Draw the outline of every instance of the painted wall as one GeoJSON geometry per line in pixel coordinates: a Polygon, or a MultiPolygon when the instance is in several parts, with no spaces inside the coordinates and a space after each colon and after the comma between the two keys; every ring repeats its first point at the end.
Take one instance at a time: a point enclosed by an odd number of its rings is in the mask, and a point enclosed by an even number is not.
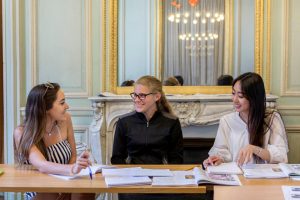
{"type": "MultiPolygon", "coordinates": [[[[76,135],[76,140],[89,144],[88,131],[89,124],[92,120],[92,111],[88,97],[98,94],[101,90],[101,80],[102,30],[101,21],[103,1],[99,0],[48,0],[31,1],[3,0],[4,23],[4,49],[5,135],[6,162],[13,163],[13,144],[12,133],[15,127],[21,122],[22,114],[26,101],[26,97],[29,91],[35,84],[47,81],[59,82],[65,91],[70,108],[76,135]]],[[[298,65],[299,61],[297,54],[300,46],[298,36],[300,32],[298,23],[299,15],[296,11],[300,9],[300,3],[296,0],[271,0],[272,10],[271,51],[271,93],[279,96],[278,107],[281,112],[287,127],[291,150],[289,155],[292,162],[300,162],[299,146],[300,132],[300,80],[296,77],[300,70],[298,65]]],[[[137,1],[136,5],[142,5],[146,13],[141,20],[151,24],[143,25],[146,30],[152,30],[149,26],[154,22],[150,20],[152,5],[148,0],[137,1]]],[[[144,60],[151,60],[151,54],[152,50],[148,48],[140,51],[143,55],[141,64],[134,64],[137,66],[148,65],[145,72],[149,72],[149,63],[144,60]]],[[[139,38],[144,46],[153,40],[147,33],[144,38],[139,38]]],[[[252,48],[245,45],[242,51],[234,53],[240,60],[243,56],[239,54],[252,48]]],[[[127,77],[130,73],[127,67],[122,70],[127,77]]],[[[252,63],[251,60],[238,61],[237,63],[252,63]]],[[[248,36],[240,39],[250,41],[248,36]]],[[[254,56],[247,51],[244,55],[254,56]]],[[[131,50],[125,49],[129,55],[131,50]]],[[[252,20],[252,15],[247,16],[252,20]]]]}
{"type": "Polygon", "coordinates": [[[43,83],[47,81],[56,82],[60,84],[65,93],[67,102],[70,107],[69,112],[71,113],[75,132],[76,141],[89,144],[88,129],[92,119],[93,113],[88,97],[95,95],[100,92],[101,84],[100,76],[101,44],[101,0],[48,0],[31,1],[3,0],[4,16],[4,59],[5,105],[5,145],[6,152],[5,159],[7,163],[13,163],[13,141],[12,134],[15,127],[21,122],[27,95],[32,87],[39,83],[43,83]]]}
{"type": "Polygon", "coordinates": [[[283,116],[288,134],[290,152],[289,153],[289,162],[294,163],[300,163],[300,95],[300,78],[299,80],[300,69],[299,65],[300,61],[299,53],[300,49],[300,41],[299,36],[300,32],[300,28],[298,20],[300,16],[299,12],[300,8],[300,2],[296,0],[272,0],[271,8],[272,12],[271,21],[272,25],[271,34],[271,67],[272,71],[271,76],[271,92],[274,94],[279,96],[278,104],[278,108],[283,116]]]}

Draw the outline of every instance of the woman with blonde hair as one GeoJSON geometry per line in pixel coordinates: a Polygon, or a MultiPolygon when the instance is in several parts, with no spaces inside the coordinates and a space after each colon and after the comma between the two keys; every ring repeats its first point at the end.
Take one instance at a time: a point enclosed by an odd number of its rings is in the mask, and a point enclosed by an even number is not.
{"type": "Polygon", "coordinates": [[[143,76],[136,81],[134,85],[134,92],[130,94],[133,100],[135,108],[135,111],[126,115],[121,117],[117,123],[114,139],[113,151],[111,159],[111,164],[179,164],[183,162],[183,140],[181,126],[178,118],[174,115],[162,89],[162,82],[152,76],[143,76]]]}

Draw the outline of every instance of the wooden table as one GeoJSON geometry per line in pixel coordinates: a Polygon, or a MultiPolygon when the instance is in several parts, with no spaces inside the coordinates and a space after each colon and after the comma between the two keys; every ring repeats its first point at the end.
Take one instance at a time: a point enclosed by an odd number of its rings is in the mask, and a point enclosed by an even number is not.
{"type": "Polygon", "coordinates": [[[241,199],[246,200],[253,200],[257,199],[262,200],[280,200],[284,199],[283,193],[281,187],[283,185],[290,185],[300,186],[300,181],[294,181],[288,178],[272,179],[247,179],[243,176],[239,176],[242,186],[238,187],[234,186],[213,186],[214,194],[214,200],[224,200],[222,199],[239,200],[241,199]]]}
{"type": "MultiPolygon", "coordinates": [[[[11,165],[6,165],[0,164],[0,168],[4,169],[4,174],[0,176],[0,192],[25,192],[29,191],[36,192],[51,192],[78,193],[104,193],[102,192],[111,193],[206,193],[206,187],[204,186],[195,187],[191,186],[181,187],[155,187],[150,185],[148,186],[134,186],[112,187],[110,188],[106,186],[104,179],[101,174],[97,174],[93,180],[90,180],[89,177],[83,177],[78,179],[70,180],[64,180],[50,176],[46,174],[41,173],[36,170],[28,169],[18,169],[11,165]]],[[[145,165],[141,167],[148,168],[168,168],[172,170],[187,170],[191,169],[196,165],[145,165]]]]}
{"type": "Polygon", "coordinates": [[[253,185],[249,186],[242,186],[238,187],[230,186],[215,186],[214,189],[214,200],[223,200],[227,199],[234,200],[264,200],[283,200],[284,198],[282,190],[280,185],[269,185],[271,186],[263,185],[265,186],[259,185],[253,185]]]}

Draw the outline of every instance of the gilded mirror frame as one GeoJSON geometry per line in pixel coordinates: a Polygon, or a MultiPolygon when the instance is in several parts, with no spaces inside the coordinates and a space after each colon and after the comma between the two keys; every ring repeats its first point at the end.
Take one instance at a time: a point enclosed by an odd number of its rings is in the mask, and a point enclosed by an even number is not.
{"type": "MultiPolygon", "coordinates": [[[[102,39],[103,43],[102,60],[102,91],[107,91],[116,94],[128,94],[133,91],[132,87],[118,87],[117,83],[118,53],[118,0],[102,0],[102,39]]],[[[266,92],[270,93],[270,0],[255,0],[255,50],[254,54],[255,72],[259,73],[263,78],[265,82],[266,92]]],[[[200,93],[205,94],[230,94],[232,90],[230,86],[174,86],[168,87],[164,86],[164,91],[169,94],[196,94],[200,93]]],[[[225,31],[228,31],[227,35],[228,39],[225,45],[229,45],[229,53],[225,56],[225,64],[230,64],[232,61],[232,23],[228,23],[230,24],[225,31]],[[226,58],[227,55],[230,58],[226,58]]],[[[228,0],[229,2],[228,6],[226,6],[226,18],[232,21],[232,16],[228,16],[228,13],[232,13],[233,5],[233,0],[228,0]]],[[[161,60],[161,47],[158,47],[157,57],[156,61],[158,66],[160,66],[161,60]]],[[[162,16],[162,5],[159,5],[159,9],[158,14],[160,19],[162,16]]],[[[157,34],[160,40],[163,34],[161,32],[157,34]]]]}

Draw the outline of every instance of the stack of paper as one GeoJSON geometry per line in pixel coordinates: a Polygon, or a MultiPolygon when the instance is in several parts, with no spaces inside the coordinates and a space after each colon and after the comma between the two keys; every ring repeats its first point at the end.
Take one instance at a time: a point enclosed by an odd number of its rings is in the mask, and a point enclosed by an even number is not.
{"type": "Polygon", "coordinates": [[[278,164],[247,164],[249,165],[244,165],[242,169],[243,169],[244,175],[247,178],[283,178],[288,177],[283,172],[278,164]]]}
{"type": "Polygon", "coordinates": [[[150,177],[157,176],[155,177],[162,176],[173,176],[172,172],[168,169],[144,169],[139,167],[136,167],[132,168],[127,168],[109,169],[103,169],[102,171],[102,175],[106,177],[107,176],[126,176],[139,177],[152,176],[150,177]]]}
{"type": "Polygon", "coordinates": [[[117,177],[114,176],[110,177],[105,177],[105,182],[108,187],[120,186],[124,186],[141,185],[151,185],[152,181],[149,177],[127,177],[125,176],[121,177],[117,177]]]}

